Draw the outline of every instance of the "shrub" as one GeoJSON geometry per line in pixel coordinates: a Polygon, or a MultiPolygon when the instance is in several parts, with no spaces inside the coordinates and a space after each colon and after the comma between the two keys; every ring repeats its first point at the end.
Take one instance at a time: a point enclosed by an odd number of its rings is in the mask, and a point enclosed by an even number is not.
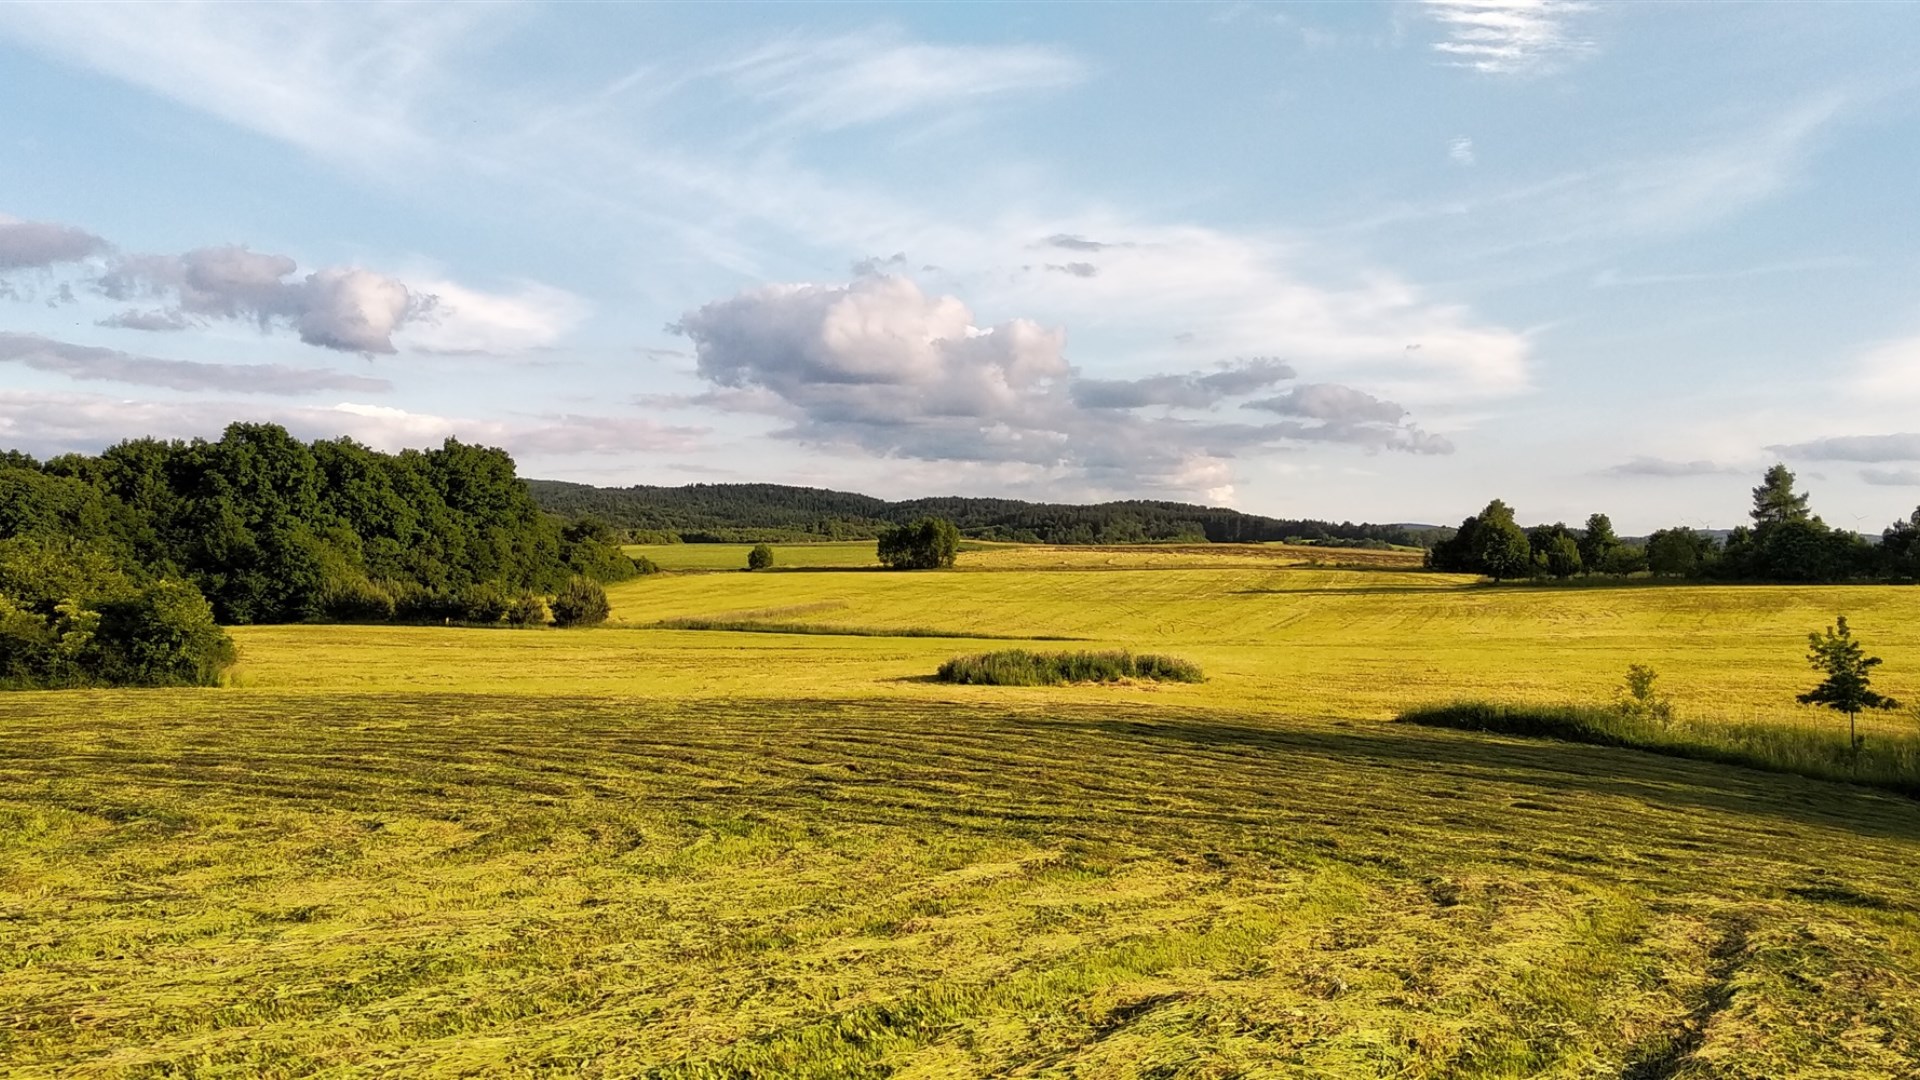
{"type": "Polygon", "coordinates": [[[321,612],[325,617],[343,622],[385,622],[393,620],[396,613],[395,597],[387,589],[362,577],[344,577],[330,580],[321,598],[321,612]]]}
{"type": "Polygon", "coordinates": [[[941,518],[928,517],[919,519],[910,524],[887,530],[878,540],[877,555],[881,564],[894,569],[932,569],[952,566],[958,551],[959,532],[951,522],[941,518]]]}
{"type": "Polygon", "coordinates": [[[163,578],[151,584],[85,600],[66,599],[44,614],[0,593],[0,687],[39,688],[86,686],[150,686],[213,685],[235,658],[231,638],[215,624],[211,606],[191,583],[163,578]]]}
{"type": "Polygon", "coordinates": [[[385,587],[393,597],[396,621],[420,623],[445,623],[464,617],[464,610],[457,597],[450,591],[406,581],[387,582],[385,587]]]}
{"type": "Polygon", "coordinates": [[[752,571],[764,570],[772,567],[774,563],[774,552],[771,546],[765,543],[759,543],[749,552],[747,560],[747,570],[752,571]]]}
{"type": "Polygon", "coordinates": [[[461,610],[461,620],[471,624],[485,626],[497,624],[504,618],[512,601],[505,591],[496,583],[482,582],[467,587],[459,592],[458,599],[461,610]]]}
{"type": "Polygon", "coordinates": [[[93,680],[113,685],[150,686],[216,686],[221,673],[233,663],[236,654],[230,637],[215,623],[211,605],[191,584],[165,578],[132,595],[103,602],[93,632],[88,664],[93,680]]]}
{"type": "Polygon", "coordinates": [[[506,612],[506,620],[512,627],[521,628],[546,625],[549,615],[545,601],[536,594],[529,591],[523,592],[510,603],[506,612]]]}
{"type": "Polygon", "coordinates": [[[1040,653],[1015,649],[952,658],[941,666],[936,675],[937,681],[961,684],[1013,686],[1036,686],[1091,682],[1114,682],[1126,679],[1198,683],[1205,680],[1198,666],[1177,658],[1146,654],[1136,656],[1125,651],[1040,653]]]}
{"type": "Polygon", "coordinates": [[[597,582],[577,576],[570,580],[552,600],[550,605],[555,625],[562,627],[591,626],[605,621],[611,610],[604,588],[597,582]]]}
{"type": "Polygon", "coordinates": [[[1616,707],[1626,716],[1654,720],[1664,724],[1672,720],[1672,704],[1653,689],[1659,674],[1650,666],[1636,663],[1629,666],[1623,685],[1617,693],[1616,707]]]}

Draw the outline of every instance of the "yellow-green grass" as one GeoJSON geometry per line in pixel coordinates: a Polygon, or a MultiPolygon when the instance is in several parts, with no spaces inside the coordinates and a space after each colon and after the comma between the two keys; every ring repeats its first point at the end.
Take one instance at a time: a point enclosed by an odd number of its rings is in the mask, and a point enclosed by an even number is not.
{"type": "Polygon", "coordinates": [[[1244,552],[1155,552],[969,551],[953,573],[662,574],[612,588],[616,625],[580,631],[316,626],[238,628],[242,665],[231,689],[0,696],[0,1074],[12,1076],[523,1076],[1639,1077],[1911,1076],[1920,1071],[1920,803],[1860,788],[1622,750],[1381,723],[1409,705],[1473,696],[1512,701],[1604,701],[1629,662],[1653,663],[1684,716],[1843,726],[1795,705],[1807,632],[1845,611],[1893,695],[1920,699],[1920,590],[1895,588],[1488,587],[1441,575],[1242,564],[1244,552]],[[1174,653],[1205,668],[1207,683],[1023,688],[938,685],[928,678],[947,657],[1004,646],[958,640],[647,629],[665,618],[719,618],[1088,638],[1086,647],[1174,653]]]}
{"type": "MultiPolygon", "coordinates": [[[[1039,692],[1036,701],[1165,701],[1300,716],[1387,720],[1410,705],[1472,698],[1527,703],[1608,701],[1630,662],[1650,663],[1683,714],[1843,727],[1838,717],[1792,703],[1815,680],[1803,663],[1807,633],[1845,612],[1869,648],[1887,660],[1875,678],[1893,696],[1920,702],[1920,589],[1897,586],[1488,586],[1449,575],[1225,566],[1106,572],[998,571],[661,575],[612,587],[613,625],[594,631],[471,631],[433,627],[253,627],[237,629],[244,686],[543,693],[581,691],[674,698],[832,693],[943,700],[1003,700],[1007,690],[934,687],[915,681],[967,646],[964,640],[645,630],[666,619],[711,619],[876,630],[914,628],[1006,638],[1073,638],[1086,646],[1173,653],[1201,664],[1210,681],[1195,687],[1058,689],[1039,692]]],[[[1914,729],[1909,713],[1873,717],[1879,730],[1914,729]]]]}
{"type": "Polygon", "coordinates": [[[606,1076],[1909,1076],[1920,1057],[1920,805],[1855,789],[1616,751],[1385,725],[1296,724],[1207,710],[953,708],[871,700],[663,704],[553,696],[125,692],[31,695],[10,713],[0,760],[0,1060],[9,1076],[583,1075],[606,1076]]]}
{"type": "MultiPolygon", "coordinates": [[[[623,549],[629,556],[644,556],[664,570],[746,570],[748,553],[757,545],[749,544],[681,544],[628,545],[623,549]]],[[[875,540],[830,542],[768,545],[775,551],[775,569],[878,567],[875,540]]]]}

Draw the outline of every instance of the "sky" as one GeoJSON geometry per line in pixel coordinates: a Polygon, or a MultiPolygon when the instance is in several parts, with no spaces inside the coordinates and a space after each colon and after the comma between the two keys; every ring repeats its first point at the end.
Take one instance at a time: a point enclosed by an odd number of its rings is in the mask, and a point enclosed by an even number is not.
{"type": "Polygon", "coordinates": [[[1830,524],[1876,532],[1920,501],[1920,4],[1588,4],[1569,0],[1412,0],[1377,4],[876,4],[0,5],[0,444],[47,456],[140,436],[213,437],[231,420],[275,420],[308,439],[346,435],[386,450],[456,438],[508,448],[524,475],[605,484],[791,482],[900,498],[961,493],[1071,502],[1136,497],[1205,502],[1273,516],[1452,523],[1501,496],[1530,524],[1609,513],[1622,532],[1737,525],[1766,466],[1786,461],[1830,524]]]}

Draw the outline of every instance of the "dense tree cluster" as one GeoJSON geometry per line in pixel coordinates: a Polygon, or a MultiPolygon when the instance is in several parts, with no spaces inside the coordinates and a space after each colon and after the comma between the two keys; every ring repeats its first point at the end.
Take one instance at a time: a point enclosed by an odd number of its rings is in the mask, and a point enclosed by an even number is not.
{"type": "Polygon", "coordinates": [[[16,451],[0,455],[0,537],[10,569],[0,584],[0,619],[11,629],[1,662],[13,682],[200,682],[201,668],[162,671],[123,638],[137,622],[128,603],[146,604],[149,629],[164,622],[189,640],[215,625],[312,619],[489,622],[526,616],[573,577],[616,581],[646,570],[619,552],[609,526],[590,520],[563,524],[538,508],[505,452],[448,440],[439,449],[383,454],[346,439],[303,443],[276,425],[236,423],[218,441],[129,440],[94,456],[68,454],[43,463],[16,451]],[[69,641],[64,656],[91,642],[85,663],[53,659],[51,641],[69,641]]]}
{"type": "Polygon", "coordinates": [[[156,576],[127,568],[107,553],[56,535],[28,534],[0,538],[0,689],[99,685],[212,685],[235,658],[231,640],[215,623],[211,607],[197,589],[176,577],[156,576]]]}
{"type": "Polygon", "coordinates": [[[944,518],[926,517],[886,531],[879,537],[876,555],[882,564],[892,569],[931,569],[951,567],[957,555],[960,536],[956,527],[944,518]]]}
{"type": "Polygon", "coordinates": [[[1479,514],[1465,520],[1455,535],[1430,547],[1426,563],[1434,569],[1483,574],[1497,580],[1533,577],[1566,578],[1581,574],[1626,575],[1645,572],[1657,577],[1688,577],[1730,581],[1813,582],[1920,579],[1920,509],[1886,529],[1877,544],[1855,532],[1832,528],[1811,512],[1809,496],[1795,489],[1795,476],[1783,465],[1774,465],[1753,490],[1752,525],[1735,528],[1721,538],[1685,527],[1658,530],[1636,545],[1619,539],[1605,514],[1593,514],[1579,531],[1560,523],[1521,530],[1507,504],[1496,499],[1479,514]]]}
{"type": "Polygon", "coordinates": [[[761,484],[700,484],[676,487],[602,488],[538,479],[528,484],[542,508],[569,517],[591,514],[608,521],[634,543],[794,541],[877,538],[887,529],[926,517],[946,518],[967,536],[982,539],[1065,544],[1111,544],[1172,541],[1215,542],[1308,541],[1424,546],[1434,531],[1417,526],[1360,524],[1267,518],[1226,509],[1168,502],[1130,501],[1078,506],[983,498],[933,498],[896,502],[829,490],[761,484]]]}

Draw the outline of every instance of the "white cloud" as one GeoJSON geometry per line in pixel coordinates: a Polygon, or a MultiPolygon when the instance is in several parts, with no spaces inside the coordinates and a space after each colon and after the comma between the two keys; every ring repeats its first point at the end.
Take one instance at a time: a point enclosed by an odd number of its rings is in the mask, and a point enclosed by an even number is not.
{"type": "Polygon", "coordinates": [[[1472,139],[1464,136],[1451,139],[1448,146],[1448,158],[1457,165],[1466,166],[1473,166],[1478,162],[1472,139]]]}
{"type": "Polygon", "coordinates": [[[1862,480],[1869,485],[1880,486],[1920,486],[1920,470],[1910,469],[1887,470],[1883,469],[1862,469],[1860,475],[1862,480]]]}
{"type": "Polygon", "coordinates": [[[565,338],[588,314],[590,307],[583,298],[564,290],[535,282],[520,282],[511,293],[488,293],[439,278],[419,281],[415,286],[434,298],[431,308],[408,325],[400,338],[408,347],[426,352],[501,354],[550,347],[565,338]]]}
{"type": "MultiPolygon", "coordinates": [[[[180,255],[118,255],[88,265],[81,279],[96,293],[119,302],[154,302],[158,308],[127,308],[98,320],[99,326],[155,332],[184,331],[217,319],[253,322],[264,331],[280,326],[294,330],[305,344],[368,355],[396,353],[396,334],[409,347],[422,352],[503,354],[554,346],[588,315],[588,303],[570,292],[532,281],[519,281],[512,292],[490,293],[441,278],[416,279],[410,284],[390,275],[356,266],[323,267],[300,276],[298,263],[292,257],[232,245],[197,249],[180,255]]],[[[15,236],[14,254],[42,265],[79,258],[108,247],[104,240],[68,226],[34,226],[34,232],[15,236]]],[[[0,224],[0,259],[6,256],[7,227],[0,224]]],[[[0,281],[0,297],[19,294],[0,281]]],[[[67,281],[59,295],[71,298],[73,281],[67,281]]]]}
{"type": "MultiPolygon", "coordinates": [[[[954,296],[929,296],[905,277],[866,276],[846,285],[774,285],[714,302],[683,315],[679,327],[695,344],[699,373],[719,389],[699,401],[718,410],[763,412],[789,422],[777,435],[818,445],[852,447],[876,456],[1000,467],[1010,480],[1042,474],[1115,493],[1172,492],[1222,498],[1232,489],[1232,457],[1316,443],[1346,443],[1377,449],[1446,454],[1452,446],[1413,427],[1358,417],[1331,418],[1293,410],[1301,418],[1261,423],[1226,421],[1206,414],[1224,400],[1245,397],[1292,376],[1291,369],[1272,360],[1245,361],[1205,372],[1129,380],[1080,380],[1065,358],[1065,334],[1023,318],[980,328],[969,308],[954,296]]],[[[1314,388],[1360,396],[1345,388],[1314,388]]]]}
{"type": "Polygon", "coordinates": [[[1450,64],[1489,74],[1512,75],[1538,74],[1556,70],[1572,59],[1593,50],[1593,42],[1575,35],[1572,26],[1576,16],[1592,10],[1594,5],[1576,0],[1423,0],[1426,13],[1447,31],[1448,37],[1431,47],[1448,58],[1450,64]]]}
{"type": "Polygon", "coordinates": [[[0,362],[16,362],[33,369],[58,373],[79,381],[107,381],[185,391],[217,391],[281,395],[295,395],[332,390],[384,391],[392,388],[387,380],[327,370],[272,364],[227,364],[163,359],[52,340],[36,335],[0,332],[0,362]]]}
{"type": "Polygon", "coordinates": [[[132,255],[115,260],[93,284],[104,295],[115,300],[155,299],[168,306],[157,312],[123,313],[113,324],[130,329],[175,329],[191,317],[247,320],[265,329],[281,322],[295,329],[304,343],[325,348],[369,354],[396,352],[391,335],[433,304],[433,298],[416,293],[399,280],[358,267],[324,268],[290,281],[298,266],[292,258],[232,246],[192,250],[180,256],[132,255]]]}
{"type": "Polygon", "coordinates": [[[1907,461],[1920,461],[1920,432],[1881,435],[1834,436],[1791,444],[1779,444],[1766,447],[1771,451],[1785,456],[1809,460],[1877,463],[1907,461]]]}
{"type": "Polygon", "coordinates": [[[904,41],[893,35],[871,33],[824,39],[786,39],[756,49],[715,69],[714,73],[774,113],[776,127],[820,131],[880,121],[917,112],[966,106],[994,96],[1073,85],[1086,77],[1085,65],[1059,50],[1035,46],[940,46],[904,41]]]}
{"type": "Polygon", "coordinates": [[[1681,461],[1641,456],[1606,469],[1606,474],[1622,477],[1674,478],[1734,474],[1746,471],[1737,467],[1717,463],[1707,460],[1695,460],[1681,461]]]}
{"type": "Polygon", "coordinates": [[[388,168],[396,159],[416,160],[426,147],[419,120],[422,102],[444,86],[443,62],[512,12],[498,5],[379,5],[361,6],[152,3],[118,6],[25,3],[0,5],[0,29],[50,52],[347,166],[388,168]]]}
{"type": "Polygon", "coordinates": [[[1872,399],[1897,399],[1910,400],[1920,396],[1920,335],[1881,343],[1869,349],[1855,361],[1854,389],[1859,396],[1872,399]]]}
{"type": "Polygon", "coordinates": [[[503,447],[517,455],[628,454],[639,452],[684,452],[697,446],[704,429],[663,425],[649,418],[544,414],[508,421],[459,418],[346,401],[332,406],[266,408],[232,401],[158,402],[130,400],[100,395],[0,389],[0,444],[46,456],[69,451],[94,452],[125,439],[146,436],[165,438],[217,437],[227,424],[239,419],[279,423],[303,439],[349,437],[386,451],[437,444],[448,437],[503,447]]]}
{"type": "Polygon", "coordinates": [[[59,264],[79,261],[107,250],[108,244],[99,237],[78,228],[50,223],[22,221],[0,214],[0,273],[13,270],[49,268],[59,264]]]}

